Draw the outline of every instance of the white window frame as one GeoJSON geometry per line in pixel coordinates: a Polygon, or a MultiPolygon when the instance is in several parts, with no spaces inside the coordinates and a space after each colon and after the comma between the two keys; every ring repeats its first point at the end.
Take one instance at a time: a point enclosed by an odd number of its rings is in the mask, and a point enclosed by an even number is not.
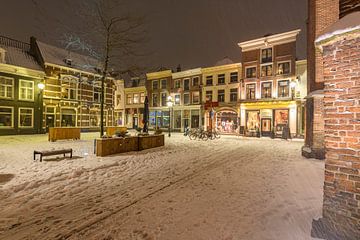
{"type": "Polygon", "coordinates": [[[238,83],[239,81],[239,72],[237,71],[232,71],[234,72],[230,72],[229,77],[229,83],[238,83]],[[233,73],[235,76],[235,73],[237,77],[237,81],[232,81],[231,79],[233,73]]]}
{"type": "Polygon", "coordinates": [[[192,104],[199,104],[200,103],[200,92],[198,91],[194,91],[196,92],[192,92],[192,99],[191,100],[192,104]],[[198,98],[199,100],[196,102],[194,102],[194,94],[197,93],[198,93],[198,98]]]}
{"type": "Polygon", "coordinates": [[[0,108],[7,108],[11,109],[11,126],[0,126],[0,129],[9,129],[14,128],[14,107],[4,106],[0,106],[0,108]]]}
{"type": "MultiPolygon", "coordinates": [[[[97,103],[101,103],[101,99],[102,91],[101,93],[101,87],[95,86],[93,86],[93,102],[97,103]],[[99,100],[97,101],[95,101],[95,92],[97,92],[99,95],[99,100]],[[96,88],[100,90],[100,91],[95,91],[96,88]]],[[[105,97],[106,95],[106,87],[104,91],[105,97]]],[[[105,100],[106,100],[104,97],[104,102],[105,104],[105,100]]],[[[69,98],[68,98],[66,99],[73,100],[69,98]]],[[[68,92],[68,96],[70,95],[68,92]]],[[[69,92],[69,89],[68,90],[69,92]]]]}
{"type": "Polygon", "coordinates": [[[245,73],[244,78],[249,79],[254,79],[258,77],[257,66],[256,65],[252,65],[250,66],[246,66],[245,69],[245,73]],[[255,77],[248,78],[246,75],[247,69],[249,69],[250,68],[255,68],[255,77]]]}
{"type": "Polygon", "coordinates": [[[176,79],[175,81],[174,79],[174,89],[182,88],[181,87],[181,80],[180,79],[176,79]],[[179,83],[179,87],[176,87],[177,84],[175,83],[179,83]]]}
{"type": "Polygon", "coordinates": [[[33,128],[34,126],[34,108],[19,107],[18,112],[18,128],[33,128]],[[21,111],[22,110],[24,109],[27,110],[31,110],[31,126],[21,126],[20,123],[21,117],[20,119],[21,111]]]}
{"type": "Polygon", "coordinates": [[[174,105],[181,105],[181,94],[174,94],[174,105]],[[176,96],[179,96],[179,101],[177,104],[176,100],[176,96]]]}
{"type": "MultiPolygon", "coordinates": [[[[14,88],[15,90],[14,81],[15,83],[14,78],[2,76],[0,76],[0,78],[5,78],[3,79],[11,80],[12,82],[12,90],[11,95],[12,93],[12,97],[0,96],[1,99],[14,99],[14,88]]],[[[7,87],[10,85],[5,85],[3,86],[7,87]]],[[[6,96],[7,94],[7,89],[6,91],[6,96]]]]}
{"type": "Polygon", "coordinates": [[[185,91],[189,91],[191,86],[191,79],[190,78],[187,78],[183,79],[183,90],[185,91]],[[189,82],[188,86],[190,87],[187,89],[185,89],[185,81],[188,80],[189,82]]]}
{"type": "Polygon", "coordinates": [[[157,80],[153,80],[152,83],[152,90],[157,90],[159,89],[159,81],[157,80]],[[154,83],[157,82],[157,88],[155,89],[154,87],[154,83]]]}
{"type": "Polygon", "coordinates": [[[198,76],[194,76],[196,77],[192,77],[192,86],[199,86],[200,84],[200,77],[198,76]],[[194,85],[194,79],[197,79],[198,80],[198,84],[196,85],[194,85]]]}
{"type": "MultiPolygon", "coordinates": [[[[35,82],[31,80],[27,80],[21,79],[19,81],[19,100],[26,101],[34,101],[35,89],[35,82]],[[26,98],[25,99],[21,97],[21,88],[22,90],[21,83],[24,82],[31,82],[33,86],[32,89],[32,99],[26,98]]],[[[27,90],[29,88],[24,88],[27,90]]],[[[27,95],[27,91],[26,90],[26,95],[27,95]]]]}
{"type": "Polygon", "coordinates": [[[133,93],[133,102],[134,104],[138,104],[141,103],[140,98],[140,93],[133,93]],[[137,102],[135,102],[135,95],[137,95],[137,102]]]}
{"type": "Polygon", "coordinates": [[[230,88],[229,91],[229,102],[234,103],[238,101],[239,99],[239,89],[237,88],[230,88]],[[236,95],[237,93],[236,100],[235,101],[231,101],[231,94],[232,92],[230,91],[234,89],[236,89],[236,95]]]}
{"type": "Polygon", "coordinates": [[[214,75],[207,75],[205,78],[205,86],[214,86],[214,75]],[[208,76],[210,78],[211,76],[211,80],[212,84],[210,85],[207,84],[208,76]]]}
{"type": "Polygon", "coordinates": [[[248,82],[250,83],[245,83],[245,93],[244,93],[246,101],[247,100],[251,100],[258,99],[257,90],[257,83],[255,82],[248,82]],[[248,85],[250,84],[255,84],[255,97],[256,98],[252,99],[247,98],[247,85],[248,85]]]}
{"type": "Polygon", "coordinates": [[[226,83],[226,74],[224,73],[220,73],[218,74],[217,75],[217,85],[225,85],[226,83]],[[224,76],[224,82],[220,84],[219,81],[219,76],[222,75],[224,76]]]}
{"type": "Polygon", "coordinates": [[[273,77],[274,75],[274,65],[272,61],[271,63],[267,63],[263,64],[260,65],[260,78],[264,78],[273,77]],[[269,66],[271,65],[272,67],[272,73],[271,75],[267,75],[263,76],[261,75],[262,73],[262,67],[269,66]]]}
{"type": "Polygon", "coordinates": [[[221,103],[225,103],[226,101],[226,89],[222,88],[224,89],[218,89],[217,92],[217,102],[221,103]],[[220,102],[219,99],[219,91],[224,91],[223,95],[224,97],[224,101],[220,102]]]}
{"type": "Polygon", "coordinates": [[[282,79],[278,79],[276,83],[276,97],[281,99],[283,98],[287,98],[291,97],[291,86],[290,88],[291,79],[289,78],[284,78],[282,79]],[[289,85],[288,83],[289,91],[289,95],[284,97],[280,97],[278,93],[279,86],[279,82],[281,82],[282,81],[288,81],[289,85]]]}
{"type": "Polygon", "coordinates": [[[127,93],[126,96],[126,104],[129,105],[133,104],[133,94],[131,93],[127,93]],[[128,100],[130,99],[130,103],[128,100]],[[130,98],[129,97],[130,95],[130,98]]]}
{"type": "Polygon", "coordinates": [[[262,63],[262,50],[269,49],[271,48],[272,50],[272,59],[271,63],[275,62],[274,61],[274,46],[268,46],[260,48],[260,56],[259,61],[261,66],[262,65],[264,64],[265,65],[270,63],[262,63]]]}
{"type": "Polygon", "coordinates": [[[287,75],[291,74],[292,69],[292,65],[290,60],[286,60],[288,61],[281,61],[277,62],[276,75],[280,75],[279,76],[283,75],[287,75]],[[279,64],[286,63],[288,62],[289,64],[289,73],[285,74],[284,73],[280,74],[279,73],[278,74],[279,64]]]}
{"type": "Polygon", "coordinates": [[[184,105],[190,105],[191,103],[190,94],[188,93],[184,93],[184,99],[183,97],[184,101],[184,105]],[[189,98],[189,102],[187,103],[185,103],[185,95],[188,95],[189,96],[188,100],[189,98]]]}
{"type": "Polygon", "coordinates": [[[140,92],[139,97],[139,99],[140,103],[144,103],[145,99],[146,95],[145,97],[145,92],[140,92]]]}
{"type": "Polygon", "coordinates": [[[261,81],[260,84],[260,97],[262,100],[262,84],[264,83],[268,83],[269,81],[272,85],[271,86],[271,97],[269,98],[274,98],[274,81],[272,80],[268,80],[264,81],[261,81]]]}

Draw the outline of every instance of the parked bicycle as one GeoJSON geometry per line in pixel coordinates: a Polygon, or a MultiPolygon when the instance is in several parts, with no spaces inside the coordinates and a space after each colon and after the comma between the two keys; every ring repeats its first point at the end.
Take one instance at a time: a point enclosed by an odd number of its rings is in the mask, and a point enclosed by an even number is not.
{"type": "Polygon", "coordinates": [[[206,141],[207,140],[209,139],[212,140],[220,138],[220,136],[218,132],[214,130],[210,130],[204,131],[203,129],[197,128],[199,129],[191,129],[188,134],[190,139],[193,140],[197,139],[206,141]]]}

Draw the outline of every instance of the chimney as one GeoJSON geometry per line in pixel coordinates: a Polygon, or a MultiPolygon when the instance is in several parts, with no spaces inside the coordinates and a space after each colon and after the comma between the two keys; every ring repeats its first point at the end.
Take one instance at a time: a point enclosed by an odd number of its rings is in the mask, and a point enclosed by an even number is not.
{"type": "Polygon", "coordinates": [[[177,67],[176,71],[179,72],[181,72],[182,68],[181,70],[181,66],[180,63],[177,67]]]}

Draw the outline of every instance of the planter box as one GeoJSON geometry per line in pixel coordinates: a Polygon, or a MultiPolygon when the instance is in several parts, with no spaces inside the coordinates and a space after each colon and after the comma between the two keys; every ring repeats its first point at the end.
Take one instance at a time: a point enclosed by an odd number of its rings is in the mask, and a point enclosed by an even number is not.
{"type": "Polygon", "coordinates": [[[80,128],[70,128],[66,127],[62,128],[57,128],[51,127],[53,128],[49,128],[48,140],[54,142],[52,141],[61,140],[76,139],[80,139],[80,128]]]}
{"type": "Polygon", "coordinates": [[[162,146],[164,146],[164,134],[160,134],[162,135],[157,135],[141,136],[137,137],[139,138],[139,151],[147,149],[154,148],[162,146]]]}
{"type": "Polygon", "coordinates": [[[108,136],[112,136],[116,133],[115,132],[119,131],[117,132],[127,132],[127,127],[107,127],[106,129],[106,133],[108,136]]]}
{"type": "Polygon", "coordinates": [[[134,151],[139,151],[143,150],[157,147],[164,146],[164,135],[162,134],[160,135],[139,136],[120,138],[102,138],[96,139],[96,156],[100,156],[102,157],[115,154],[134,151]]]}

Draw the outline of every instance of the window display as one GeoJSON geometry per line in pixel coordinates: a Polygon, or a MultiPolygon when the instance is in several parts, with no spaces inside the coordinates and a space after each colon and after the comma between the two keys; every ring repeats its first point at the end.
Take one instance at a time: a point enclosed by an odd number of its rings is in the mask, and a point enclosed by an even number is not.
{"type": "Polygon", "coordinates": [[[217,131],[224,133],[236,133],[238,130],[238,116],[236,112],[232,111],[221,111],[216,114],[216,127],[217,131]]]}

